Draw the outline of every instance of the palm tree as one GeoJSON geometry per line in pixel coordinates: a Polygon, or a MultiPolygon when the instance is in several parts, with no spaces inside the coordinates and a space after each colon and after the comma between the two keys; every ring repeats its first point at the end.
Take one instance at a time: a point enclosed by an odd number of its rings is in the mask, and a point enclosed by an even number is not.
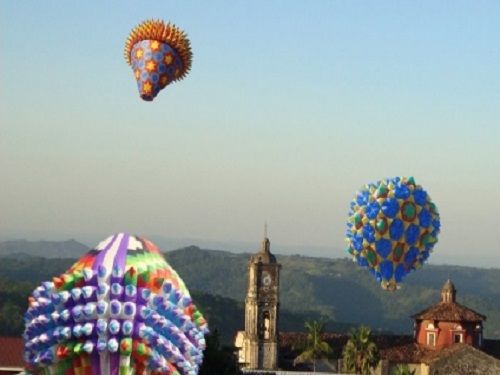
{"type": "Polygon", "coordinates": [[[393,373],[393,375],[415,375],[416,370],[410,370],[409,366],[406,364],[402,365],[401,363],[400,365],[398,365],[393,373]]]}
{"type": "Polygon", "coordinates": [[[294,365],[301,363],[308,362],[312,362],[313,366],[313,371],[316,372],[316,360],[327,357],[332,350],[330,346],[327,342],[322,340],[321,336],[324,328],[323,323],[315,320],[315,321],[305,323],[305,327],[307,331],[307,336],[304,350],[294,361],[294,365]]]}
{"type": "Polygon", "coordinates": [[[351,372],[358,374],[370,374],[370,369],[375,368],[379,361],[379,356],[378,349],[371,336],[371,331],[367,326],[362,326],[356,329],[351,330],[348,341],[344,347],[342,355],[345,370],[351,372]]]}

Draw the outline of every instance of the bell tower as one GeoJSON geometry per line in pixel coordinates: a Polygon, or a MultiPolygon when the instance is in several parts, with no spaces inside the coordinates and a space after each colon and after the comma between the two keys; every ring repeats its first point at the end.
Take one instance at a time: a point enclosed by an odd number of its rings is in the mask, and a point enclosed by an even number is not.
{"type": "Polygon", "coordinates": [[[277,326],[279,313],[279,274],[281,265],[277,263],[275,256],[270,251],[270,242],[266,232],[260,250],[250,258],[248,266],[248,280],[247,293],[245,301],[245,320],[244,345],[246,367],[256,369],[277,369],[278,359],[278,330],[277,326]]]}
{"type": "Polygon", "coordinates": [[[456,290],[454,284],[452,283],[450,279],[448,279],[444,285],[441,292],[441,302],[446,303],[455,303],[456,301],[456,290]]]}

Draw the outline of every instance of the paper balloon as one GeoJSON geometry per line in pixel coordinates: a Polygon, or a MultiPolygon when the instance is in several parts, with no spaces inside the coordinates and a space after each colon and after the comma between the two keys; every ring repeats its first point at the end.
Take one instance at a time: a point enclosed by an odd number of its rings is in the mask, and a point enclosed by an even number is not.
{"type": "Polygon", "coordinates": [[[206,321],[193,303],[185,284],[165,260],[156,246],[146,239],[121,233],[109,237],[87,253],[62,275],[42,284],[35,289],[29,299],[29,307],[25,315],[24,354],[28,372],[37,374],[140,375],[150,373],[196,375],[201,364],[205,345],[204,335],[208,332],[206,321]]]}
{"type": "Polygon", "coordinates": [[[147,101],[152,101],[160,91],[172,82],[182,79],[187,73],[191,67],[192,55],[189,41],[185,33],[174,25],[160,20],[148,20],[143,22],[131,31],[125,45],[125,59],[132,68],[136,79],[141,98],[147,101]]]}
{"type": "Polygon", "coordinates": [[[351,203],[347,226],[346,239],[348,243],[348,251],[359,265],[368,269],[385,290],[395,290],[407,274],[422,265],[428,258],[436,242],[440,228],[439,214],[436,207],[425,190],[421,186],[416,184],[413,178],[397,177],[365,185],[351,203]]]}

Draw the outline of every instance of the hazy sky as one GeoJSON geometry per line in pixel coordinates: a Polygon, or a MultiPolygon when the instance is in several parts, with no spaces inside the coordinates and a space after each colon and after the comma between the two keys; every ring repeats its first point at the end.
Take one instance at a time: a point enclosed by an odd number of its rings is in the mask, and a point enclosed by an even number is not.
{"type": "Polygon", "coordinates": [[[398,175],[414,175],[441,210],[442,230],[435,254],[453,264],[472,255],[491,260],[491,265],[499,268],[500,159],[500,1],[313,1],[142,2],[118,1],[0,1],[0,238],[60,239],[94,234],[100,237],[123,230],[139,234],[203,238],[212,240],[260,242],[264,220],[269,221],[271,241],[284,245],[315,245],[341,249],[348,205],[357,189],[367,182],[398,175]],[[188,32],[194,53],[192,71],[184,80],[167,87],[151,104],[139,99],[132,71],[123,58],[123,46],[130,29],[146,18],[168,19],[188,32]]]}

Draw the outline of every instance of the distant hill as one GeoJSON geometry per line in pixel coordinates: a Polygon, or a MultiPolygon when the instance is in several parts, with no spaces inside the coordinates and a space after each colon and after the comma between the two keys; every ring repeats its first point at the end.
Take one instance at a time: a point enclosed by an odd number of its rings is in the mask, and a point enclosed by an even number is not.
{"type": "Polygon", "coordinates": [[[35,256],[49,258],[78,258],[90,249],[87,246],[74,240],[62,241],[63,242],[47,241],[38,241],[16,240],[10,241],[0,242],[0,256],[8,256],[12,257],[27,256],[35,256]]]}
{"type": "MultiPolygon", "coordinates": [[[[307,317],[323,316],[330,322],[342,322],[333,327],[330,323],[328,329],[342,329],[348,323],[369,325],[377,331],[390,331],[396,333],[412,333],[411,315],[438,301],[440,289],[448,277],[452,279],[458,289],[458,301],[486,315],[488,319],[485,325],[485,336],[500,339],[500,269],[484,269],[468,267],[427,265],[408,276],[401,290],[394,292],[384,291],[367,272],[348,259],[315,258],[296,255],[288,256],[278,254],[277,259],[282,264],[280,300],[283,313],[280,323],[284,329],[297,329],[307,317]],[[285,327],[292,321],[291,327],[285,327]]],[[[191,246],[166,253],[166,258],[182,277],[191,291],[199,294],[212,312],[212,321],[222,320],[228,327],[230,321],[244,318],[238,311],[245,298],[247,265],[250,254],[236,254],[224,251],[204,250],[191,246]],[[232,311],[227,316],[225,311],[232,311]]],[[[71,265],[76,256],[71,259],[49,259],[22,257],[18,258],[3,258],[0,262],[0,278],[18,281],[39,282],[63,271],[71,265]]],[[[222,334],[227,335],[226,328],[222,334]]]]}
{"type": "MultiPolygon", "coordinates": [[[[22,317],[27,308],[27,297],[41,280],[33,280],[40,277],[40,273],[36,273],[29,276],[25,273],[25,268],[21,275],[33,281],[22,281],[22,276],[15,280],[5,277],[5,271],[0,279],[0,336],[20,336],[23,330],[22,317]]],[[[192,290],[191,294],[195,303],[203,313],[209,323],[210,330],[219,332],[223,344],[230,345],[234,342],[235,335],[238,330],[244,329],[244,303],[229,298],[192,290]]],[[[323,319],[329,329],[339,332],[345,332],[353,326],[330,321],[316,312],[307,312],[299,313],[282,310],[278,329],[286,331],[303,331],[306,319],[323,319]]],[[[38,264],[43,267],[54,261],[41,258],[28,258],[29,263],[23,264],[38,264]]],[[[66,268],[66,263],[70,263],[74,260],[62,260],[55,262],[55,266],[61,268],[55,274],[66,268]]],[[[18,259],[8,258],[9,261],[18,262],[18,259]]],[[[10,263],[10,265],[19,265],[19,263],[10,263]]]]}
{"type": "MultiPolygon", "coordinates": [[[[278,261],[282,264],[280,301],[282,308],[294,312],[315,311],[326,316],[335,321],[369,325],[377,330],[398,333],[411,333],[413,328],[410,316],[426,307],[439,301],[441,288],[448,277],[452,279],[458,290],[458,301],[486,315],[488,319],[485,325],[485,336],[500,339],[500,269],[484,269],[456,266],[439,266],[427,265],[408,276],[401,290],[394,292],[384,291],[367,272],[356,265],[349,259],[334,259],[277,255],[278,261]]],[[[167,260],[179,273],[191,289],[222,295],[242,302],[245,296],[247,264],[250,254],[235,254],[223,251],[203,250],[196,247],[189,247],[166,253],[167,260]]]]}

